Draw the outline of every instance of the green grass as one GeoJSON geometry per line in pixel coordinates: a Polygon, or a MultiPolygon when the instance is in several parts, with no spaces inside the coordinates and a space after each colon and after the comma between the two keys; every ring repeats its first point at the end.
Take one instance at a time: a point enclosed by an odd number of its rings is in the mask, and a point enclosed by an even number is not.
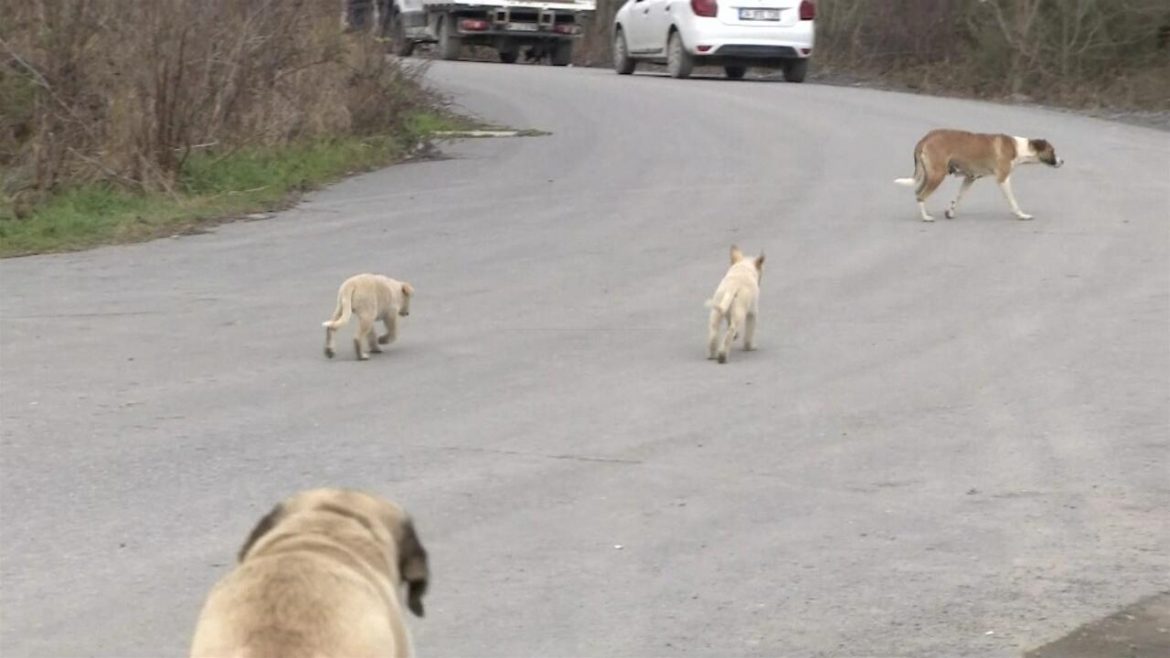
{"type": "Polygon", "coordinates": [[[308,142],[273,148],[244,149],[223,153],[202,151],[190,156],[181,173],[175,195],[155,194],[143,195],[108,184],[92,184],[60,190],[17,218],[13,207],[0,205],[0,257],[75,250],[106,244],[140,241],[194,230],[249,213],[288,207],[305,190],[313,189],[353,173],[384,166],[404,158],[413,144],[435,131],[466,129],[471,122],[442,113],[426,112],[409,116],[403,134],[362,138],[352,137],[308,142]]]}

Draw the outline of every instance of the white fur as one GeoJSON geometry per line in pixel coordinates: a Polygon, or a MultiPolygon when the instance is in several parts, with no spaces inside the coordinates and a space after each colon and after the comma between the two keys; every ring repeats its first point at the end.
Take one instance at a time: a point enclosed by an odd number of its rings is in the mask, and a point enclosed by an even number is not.
{"type": "Polygon", "coordinates": [[[348,278],[339,288],[335,310],[330,320],[322,323],[326,330],[324,354],[331,359],[335,354],[334,333],[348,322],[353,314],[358,316],[359,324],[354,340],[355,354],[360,361],[370,357],[364,346],[368,343],[369,352],[379,353],[383,351],[380,346],[395,341],[397,337],[397,317],[409,315],[413,288],[409,283],[398,281],[382,275],[362,274],[348,278]],[[374,323],[379,320],[384,323],[387,333],[379,337],[374,329],[374,323]]]}
{"type": "Polygon", "coordinates": [[[1028,139],[1024,137],[1013,136],[1016,148],[1017,156],[1012,162],[1012,167],[1021,164],[1029,164],[1039,162],[1037,155],[1031,146],[1028,139]]]}
{"type": "Polygon", "coordinates": [[[717,359],[719,363],[726,363],[731,345],[738,336],[741,326],[744,333],[744,351],[754,350],[753,341],[759,307],[759,284],[765,257],[762,253],[754,259],[747,259],[735,245],[731,247],[731,265],[711,299],[706,302],[706,306],[711,309],[709,316],[708,359],[717,359]],[[718,334],[724,319],[728,323],[726,332],[721,341],[718,334]]]}

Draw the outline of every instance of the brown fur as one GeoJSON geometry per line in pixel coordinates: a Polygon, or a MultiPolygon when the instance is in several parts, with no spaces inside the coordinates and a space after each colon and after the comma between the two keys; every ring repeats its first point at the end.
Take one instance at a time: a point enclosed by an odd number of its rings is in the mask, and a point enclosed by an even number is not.
{"type": "Polygon", "coordinates": [[[422,601],[430,577],[427,557],[408,515],[392,503],[358,491],[319,488],[297,494],[278,505],[260,520],[239,551],[239,565],[213,588],[198,620],[190,655],[194,658],[398,658],[411,656],[413,651],[399,601],[400,586],[407,589],[407,607],[421,618],[424,612],[422,601]]]}
{"type": "Polygon", "coordinates": [[[932,131],[919,140],[914,149],[914,178],[898,179],[899,183],[914,185],[922,219],[928,221],[934,219],[925,211],[925,202],[949,175],[962,176],[964,180],[957,196],[945,213],[948,218],[954,218],[959,203],[974,181],[983,177],[994,176],[1015,214],[1021,219],[1031,219],[1029,215],[1020,210],[1010,186],[1010,177],[1018,164],[1043,163],[1057,168],[1063,164],[1050,143],[1042,139],[1025,139],[1003,134],[984,134],[955,130],[942,129],[932,131]]]}

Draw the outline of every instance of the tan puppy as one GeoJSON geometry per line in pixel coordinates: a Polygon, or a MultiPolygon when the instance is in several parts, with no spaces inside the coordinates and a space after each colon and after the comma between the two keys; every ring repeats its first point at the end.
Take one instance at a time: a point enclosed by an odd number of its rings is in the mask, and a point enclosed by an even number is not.
{"type": "Polygon", "coordinates": [[[263,517],[240,549],[238,566],[214,586],[199,617],[190,654],[192,658],[395,658],[412,656],[413,650],[399,601],[399,586],[407,587],[407,607],[418,616],[423,616],[422,598],[429,580],[427,557],[407,514],[392,503],[358,491],[318,488],[292,496],[263,517]]]}
{"type": "Polygon", "coordinates": [[[761,253],[756,259],[746,259],[738,247],[733,245],[730,252],[731,266],[720,283],[713,297],[705,304],[711,309],[709,319],[708,359],[718,359],[719,364],[726,363],[729,350],[742,326],[744,333],[744,350],[753,350],[753,340],[758,312],[759,287],[765,255],[761,253]],[[718,341],[718,332],[725,318],[728,325],[722,341],[718,341]]]}
{"type": "Polygon", "coordinates": [[[409,316],[410,300],[414,293],[413,287],[408,282],[400,282],[385,276],[367,273],[354,276],[344,281],[339,290],[336,307],[331,320],[323,322],[326,332],[324,354],[331,359],[335,354],[334,335],[337,330],[349,322],[352,313],[358,315],[359,325],[353,341],[357,359],[364,360],[370,358],[363,346],[368,343],[369,352],[382,353],[381,346],[392,342],[397,339],[397,316],[409,316]],[[379,338],[374,330],[374,322],[381,319],[388,332],[379,338]]]}
{"type": "Polygon", "coordinates": [[[925,201],[938,187],[949,173],[965,177],[956,198],[952,201],[945,214],[948,219],[953,219],[962,198],[977,178],[994,175],[1015,216],[1024,221],[1033,217],[1021,210],[1012,192],[1010,177],[1015,167],[1021,164],[1044,163],[1054,167],[1061,167],[1064,161],[1057,157],[1053,146],[1044,139],[1030,139],[1000,134],[979,134],[956,130],[935,130],[930,132],[917,143],[914,150],[914,177],[895,179],[898,184],[916,187],[916,195],[922,221],[934,221],[925,209],[925,201]]]}

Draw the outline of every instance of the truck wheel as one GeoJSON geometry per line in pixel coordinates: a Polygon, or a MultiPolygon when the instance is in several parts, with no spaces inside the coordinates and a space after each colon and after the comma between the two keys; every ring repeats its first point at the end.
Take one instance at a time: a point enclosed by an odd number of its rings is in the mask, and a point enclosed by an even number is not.
{"type": "Polygon", "coordinates": [[[726,66],[724,67],[726,78],[733,80],[739,80],[743,79],[748,68],[744,66],[726,66]]]}
{"type": "Polygon", "coordinates": [[[404,24],[400,12],[394,11],[391,16],[389,30],[392,43],[392,50],[395,55],[401,57],[407,57],[412,54],[414,47],[414,42],[406,37],[404,24]]]}
{"type": "Polygon", "coordinates": [[[693,69],[694,63],[693,55],[687,52],[679,34],[677,31],[672,31],[669,36],[667,58],[667,65],[669,76],[676,78],[685,78],[689,77],[693,69]]]}
{"type": "Polygon", "coordinates": [[[615,71],[619,74],[624,75],[632,74],[636,67],[636,61],[629,56],[628,48],[624,33],[619,27],[615,32],[613,44],[613,63],[615,71]]]}
{"type": "Polygon", "coordinates": [[[573,42],[567,39],[556,42],[551,57],[551,64],[554,66],[566,66],[570,64],[572,59],[573,42]]]}
{"type": "Polygon", "coordinates": [[[806,57],[805,59],[789,59],[785,60],[782,68],[785,80],[789,82],[798,83],[803,82],[807,74],[809,61],[806,57]]]}
{"type": "Polygon", "coordinates": [[[444,16],[440,24],[440,29],[438,37],[438,45],[441,58],[445,60],[458,60],[461,48],[461,39],[454,32],[454,28],[455,20],[454,16],[444,16]]]}
{"type": "Polygon", "coordinates": [[[501,62],[508,64],[514,63],[518,60],[520,53],[520,45],[513,39],[506,39],[500,39],[497,43],[497,53],[501,62]]]}

